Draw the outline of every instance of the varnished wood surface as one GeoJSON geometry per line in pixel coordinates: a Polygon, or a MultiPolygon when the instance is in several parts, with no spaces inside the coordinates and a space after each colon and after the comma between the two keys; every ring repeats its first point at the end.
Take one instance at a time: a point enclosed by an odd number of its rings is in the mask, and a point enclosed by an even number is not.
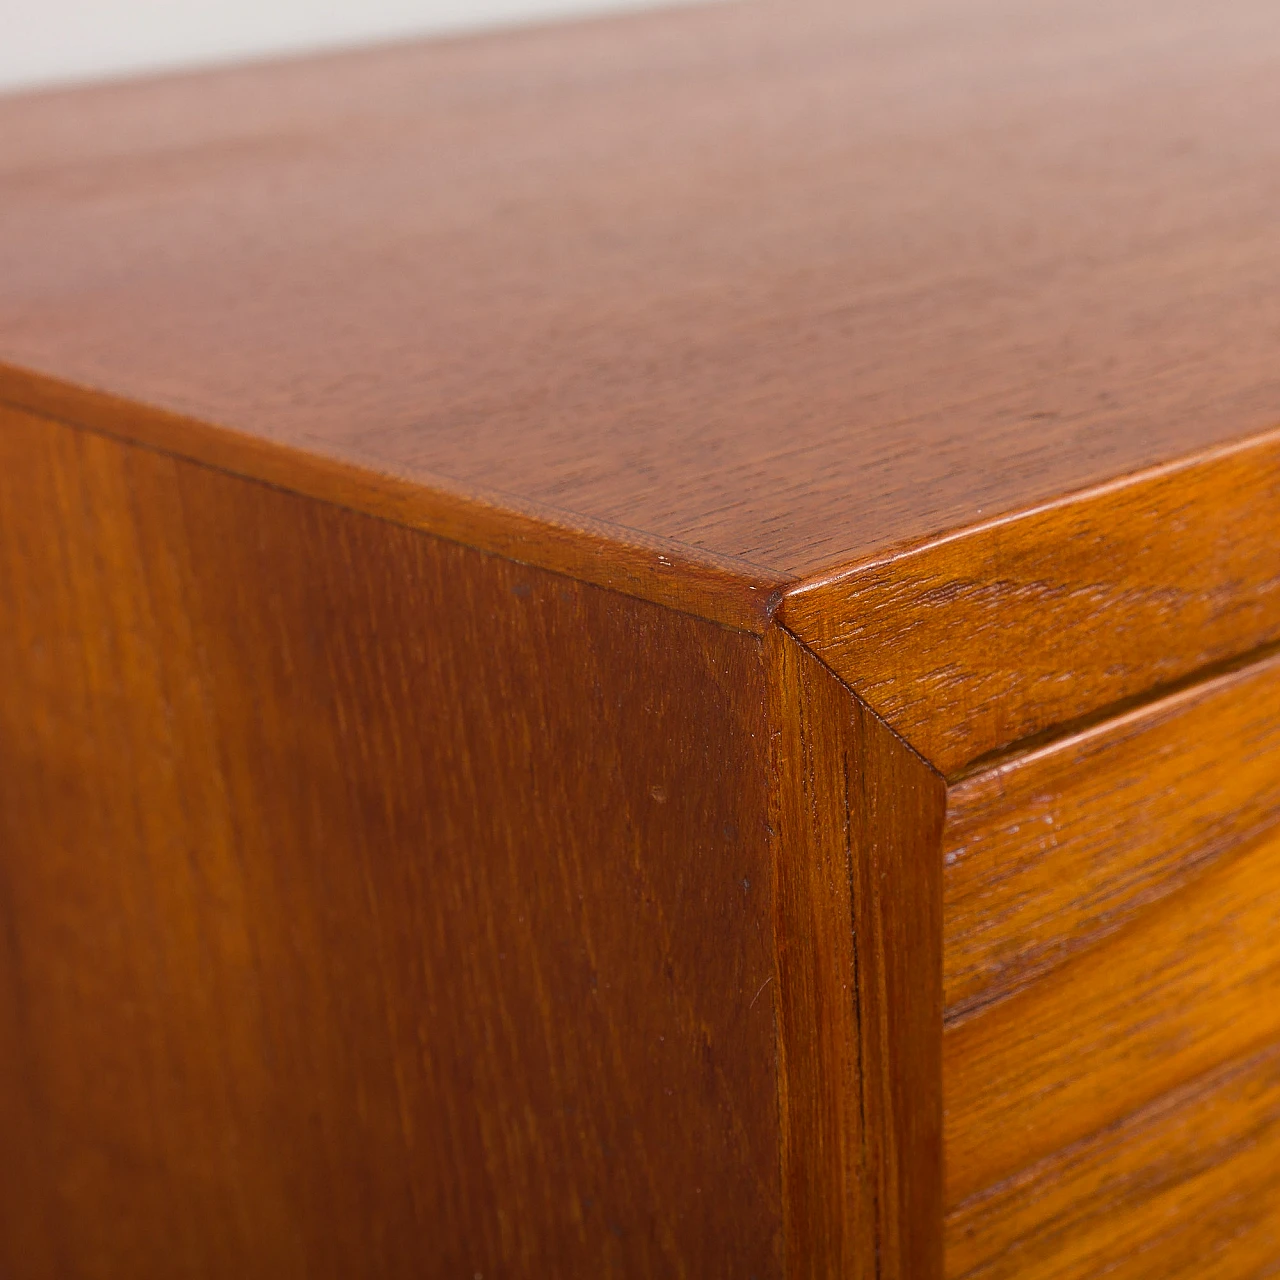
{"type": "Polygon", "coordinates": [[[934,1280],[942,1275],[941,838],[945,783],[794,639],[776,627],[764,639],[33,415],[0,409],[0,1129],[0,1269],[6,1276],[509,1275],[857,1276],[934,1280]]]}
{"type": "Polygon", "coordinates": [[[850,697],[853,731],[846,739],[844,767],[850,790],[847,817],[850,829],[860,1000],[871,1170],[881,1219],[886,1225],[888,1248],[880,1248],[881,1274],[892,1274],[885,1258],[898,1254],[900,1280],[938,1276],[942,1270],[943,1146],[942,1036],[941,883],[937,854],[945,810],[945,781],[859,702],[850,697]]]}
{"type": "Polygon", "coordinates": [[[946,1117],[947,1203],[951,1206],[1065,1147],[1096,1133],[1190,1079],[1280,1037],[1280,832],[1272,832],[1258,843],[1207,867],[1201,875],[1143,912],[1126,927],[1013,996],[951,1027],[944,1034],[943,1080],[946,1117]]]}
{"type": "Polygon", "coordinates": [[[1192,0],[1048,1],[1030,11],[1011,0],[910,0],[906,3],[746,2],[0,100],[0,399],[761,634],[782,605],[784,622],[942,772],[1280,635],[1276,582],[1280,381],[1272,357],[1280,294],[1273,211],[1280,203],[1278,13],[1269,0],[1230,0],[1210,14],[1192,0]],[[1095,487],[1179,459],[1189,464],[1124,492],[1095,487]],[[1246,462],[1213,462],[1213,450],[1242,438],[1262,440],[1246,462]],[[1233,518],[1223,517],[1236,466],[1248,470],[1233,518]]]}
{"type": "Polygon", "coordinates": [[[1280,274],[1272,221],[1280,195],[1279,88],[1272,73],[1280,16],[1267,0],[1232,0],[1209,13],[1192,0],[1017,4],[1012,0],[731,4],[7,100],[0,107],[0,347],[12,393],[22,368],[378,470],[494,492],[800,577],[1277,424],[1280,389],[1272,354],[1280,274]]]}
{"type": "MultiPolygon", "coordinates": [[[[1054,1234],[1014,1190],[1063,1183],[1058,1211],[1098,1242],[1097,1169],[1158,1180],[1197,1148],[1180,1115],[1241,1134],[1269,1096],[1220,1082],[1280,1037],[1279,880],[1266,674],[1222,671],[1280,639],[1279,84],[1280,10],[1264,0],[1079,2],[766,0],[0,101],[0,711],[1,1119],[19,1154],[0,1168],[4,1263],[81,1273],[419,1274],[423,1230],[450,1269],[607,1274],[873,1274],[937,1280],[944,1204],[973,1269],[1054,1234]],[[1012,829],[1050,796],[1070,838],[1071,899],[1012,829]],[[944,775],[970,873],[997,866],[942,916],[944,775]],[[943,1034],[943,942],[960,928],[978,949],[951,972],[954,1016],[943,1034]],[[1212,681],[1135,712],[1169,682],[1212,681]]],[[[1185,1194],[1206,1216],[1192,1255],[1229,1269],[1213,1251],[1236,1226],[1257,1258],[1267,1186],[1245,1140],[1160,1203],[1129,1197],[1140,1239],[1185,1194]]]]}
{"type": "Polygon", "coordinates": [[[1280,822],[1280,657],[1273,655],[974,775],[949,789],[943,842],[945,922],[944,966],[947,1015],[952,1021],[1019,990],[1115,932],[1219,859],[1231,856],[1280,822]]]}
{"type": "Polygon", "coordinates": [[[947,1273],[951,1280],[1093,1280],[1100,1275],[1125,1280],[1260,1280],[1280,1273],[1280,1051],[1274,1046],[1200,1077],[1104,1132],[1044,1161],[1022,1176],[964,1203],[948,1217],[947,1273]]]}
{"type": "Polygon", "coordinates": [[[962,772],[988,754],[1067,722],[1097,715],[1135,695],[1280,638],[1280,433],[1258,440],[986,526],[789,593],[779,615],[871,706],[946,774],[962,772]]]}
{"type": "Polygon", "coordinates": [[[765,676],[760,641],[687,616],[95,436],[4,412],[0,429],[0,1268],[5,1276],[779,1275],[782,1265],[775,1023],[774,906],[767,820],[765,676]]]}
{"type": "MultiPolygon", "coordinates": [[[[853,851],[846,816],[849,810],[848,741],[854,732],[850,696],[826,668],[785,633],[774,628],[766,642],[775,678],[771,681],[772,765],[777,780],[770,819],[781,855],[776,871],[778,959],[778,1021],[783,1198],[787,1238],[800,1246],[789,1260],[797,1275],[819,1275],[824,1251],[833,1273],[859,1280],[874,1278],[876,1250],[864,1248],[867,1239],[882,1236],[866,1115],[867,1090],[861,1052],[864,1045],[854,913],[853,851]]],[[[941,1107],[940,1079],[936,1089],[936,1106],[941,1107]]]]}
{"type": "Polygon", "coordinates": [[[936,855],[945,804],[944,781],[853,697],[828,669],[784,631],[775,628],[766,639],[771,672],[774,802],[771,824],[778,841],[777,886],[780,1055],[785,1197],[789,1274],[905,1280],[942,1276],[941,877],[936,855]]]}
{"type": "Polygon", "coordinates": [[[565,573],[575,578],[758,634],[766,629],[780,600],[786,577],[632,530],[560,512],[504,494],[374,472],[312,451],[212,426],[182,415],[158,411],[24,371],[16,373],[0,364],[0,403],[29,407],[69,424],[88,425],[122,441],[139,443],[234,474],[253,478],[345,508],[372,515],[527,564],[565,573]]]}
{"type": "Polygon", "coordinates": [[[946,1267],[948,1277],[1086,1280],[1100,1274],[1155,1280],[1170,1276],[1257,1277],[1280,1269],[1280,1237],[1276,1236],[1275,1042],[1280,1031],[1280,659],[1272,653],[967,777],[950,787],[942,849],[944,876],[946,1267]]]}

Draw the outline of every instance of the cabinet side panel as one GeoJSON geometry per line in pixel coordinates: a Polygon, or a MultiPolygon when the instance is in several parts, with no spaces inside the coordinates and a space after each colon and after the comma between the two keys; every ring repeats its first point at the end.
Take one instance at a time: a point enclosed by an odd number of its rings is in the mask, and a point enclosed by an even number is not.
{"type": "Polygon", "coordinates": [[[0,1271],[7,1276],[771,1275],[781,1268],[772,886],[767,829],[765,684],[761,641],[661,608],[144,450],[6,411],[0,428],[0,1127],[10,1138],[0,1170],[0,1271]]]}
{"type": "Polygon", "coordinates": [[[773,825],[778,849],[777,900],[784,1162],[783,1185],[788,1274],[893,1277],[930,1280],[942,1273],[941,1064],[941,838],[946,789],[941,778],[882,724],[824,665],[786,632],[778,628],[766,638],[771,672],[774,768],[773,825]]]}

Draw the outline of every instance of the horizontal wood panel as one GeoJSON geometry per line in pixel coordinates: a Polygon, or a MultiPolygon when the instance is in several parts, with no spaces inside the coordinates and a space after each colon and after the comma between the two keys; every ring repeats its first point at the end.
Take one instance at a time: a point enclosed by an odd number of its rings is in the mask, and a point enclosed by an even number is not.
{"type": "Polygon", "coordinates": [[[768,1],[720,5],[6,99],[0,105],[0,358],[13,379],[35,372],[139,405],[114,421],[123,430],[154,408],[430,487],[445,477],[462,492],[632,531],[800,580],[1274,426],[1280,418],[1274,335],[1280,319],[1278,11],[1270,0],[1108,0],[768,1]]]}
{"type": "Polygon", "coordinates": [[[1280,820],[1280,655],[1273,655],[968,778],[950,788],[944,842],[944,981],[948,1017],[953,1019],[1017,990],[1109,934],[1212,862],[1240,847],[1280,820]]]}
{"type": "Polygon", "coordinates": [[[974,530],[788,594],[778,615],[871,706],[942,772],[953,775],[986,754],[1280,638],[1280,434],[1183,466],[1171,467],[974,530]]]}
{"type": "Polygon", "coordinates": [[[1104,1274],[1111,1280],[1255,1280],[1280,1273],[1280,1047],[1275,1046],[1192,1081],[1099,1135],[1050,1158],[1019,1177],[961,1204],[947,1217],[946,1274],[953,1280],[1092,1280],[1104,1274]]]}
{"type": "Polygon", "coordinates": [[[1102,1129],[1179,1084],[1280,1035],[1280,836],[1272,835],[1213,866],[1174,894],[1152,905],[1121,930],[1017,994],[945,1030],[943,1070],[947,1195],[950,1206],[1064,1147],[1102,1129]]]}

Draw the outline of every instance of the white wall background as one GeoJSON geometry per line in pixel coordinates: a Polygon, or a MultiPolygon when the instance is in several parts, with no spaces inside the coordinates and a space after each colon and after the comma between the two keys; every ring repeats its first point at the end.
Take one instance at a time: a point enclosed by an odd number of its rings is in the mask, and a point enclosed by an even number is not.
{"type": "Polygon", "coordinates": [[[0,90],[215,63],[242,57],[311,50],[412,35],[476,29],[493,25],[645,7],[645,0],[0,0],[0,90]]]}

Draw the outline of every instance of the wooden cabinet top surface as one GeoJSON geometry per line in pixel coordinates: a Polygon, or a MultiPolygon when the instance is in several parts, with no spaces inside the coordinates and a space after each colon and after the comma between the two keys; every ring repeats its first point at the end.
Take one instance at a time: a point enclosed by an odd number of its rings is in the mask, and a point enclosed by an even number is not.
{"type": "MultiPolygon", "coordinates": [[[[1164,666],[1150,659],[1082,711],[1272,639],[1280,623],[1270,546],[1280,475],[1280,235],[1280,10],[1270,1],[1100,0],[826,3],[716,5],[0,99],[0,400],[370,511],[755,631],[779,616],[840,670],[832,628],[857,617],[872,573],[878,617],[910,613],[883,567],[962,536],[966,562],[926,588],[956,612],[944,584],[1008,582],[1007,547],[1089,560],[1049,603],[1084,591],[1113,625],[1157,560],[1178,580],[1147,586],[1203,605],[1216,638],[1164,666]],[[1209,512],[1235,501],[1243,466],[1245,492],[1223,557],[1203,556],[1209,512]],[[1125,557],[1072,524],[1082,512],[1109,529],[1155,520],[1125,557]],[[1185,547],[1175,537],[1188,503],[1201,534],[1185,547]]],[[[947,768],[1069,717],[1059,708],[1011,718],[933,750],[947,768]]],[[[1016,590],[1001,607],[1046,621],[1016,590]]]]}

